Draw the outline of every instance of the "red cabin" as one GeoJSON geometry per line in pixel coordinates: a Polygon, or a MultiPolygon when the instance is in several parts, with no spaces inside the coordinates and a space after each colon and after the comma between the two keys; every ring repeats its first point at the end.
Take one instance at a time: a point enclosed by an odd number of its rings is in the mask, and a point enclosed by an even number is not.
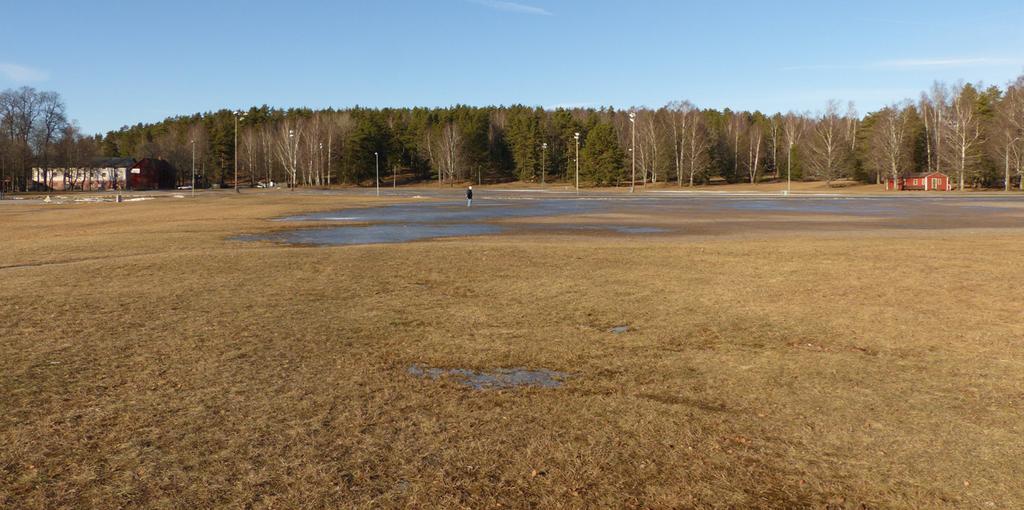
{"type": "Polygon", "coordinates": [[[948,191],[952,190],[950,178],[946,174],[939,172],[922,172],[920,173],[913,173],[906,176],[900,177],[894,181],[891,177],[886,179],[885,186],[885,190],[901,190],[948,191]]]}
{"type": "Polygon", "coordinates": [[[144,158],[133,165],[129,171],[128,178],[128,189],[133,190],[174,189],[176,184],[176,173],[174,167],[164,160],[152,158],[144,158]]]}

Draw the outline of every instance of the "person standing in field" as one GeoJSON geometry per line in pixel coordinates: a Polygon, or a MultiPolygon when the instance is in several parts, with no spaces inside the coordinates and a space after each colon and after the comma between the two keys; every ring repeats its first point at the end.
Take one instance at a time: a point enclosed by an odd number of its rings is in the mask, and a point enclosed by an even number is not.
{"type": "Polygon", "coordinates": [[[467,189],[466,193],[467,203],[467,207],[471,207],[472,203],[473,195],[473,190],[471,184],[467,189]]]}

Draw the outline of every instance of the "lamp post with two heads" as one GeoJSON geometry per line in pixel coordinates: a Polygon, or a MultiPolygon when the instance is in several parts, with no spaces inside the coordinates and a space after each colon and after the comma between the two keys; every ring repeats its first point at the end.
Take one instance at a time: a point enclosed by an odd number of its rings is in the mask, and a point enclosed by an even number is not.
{"type": "Polygon", "coordinates": [[[580,135],[579,131],[574,133],[575,145],[575,184],[577,196],[579,193],[579,147],[580,135]]]}
{"type": "Polygon", "coordinates": [[[379,168],[379,153],[375,151],[374,153],[375,157],[375,177],[376,195],[380,197],[380,191],[379,168]]]}
{"type": "Polygon", "coordinates": [[[545,183],[546,171],[546,150],[548,145],[545,141],[542,145],[542,183],[541,181],[542,187],[545,183]]]}
{"type": "Polygon", "coordinates": [[[234,111],[234,185],[234,189],[237,194],[239,192],[238,181],[238,129],[240,119],[244,119],[247,115],[247,113],[240,110],[234,111]]]}
{"type": "Polygon", "coordinates": [[[631,150],[630,148],[632,164],[631,182],[630,191],[631,193],[635,191],[636,164],[635,143],[635,132],[636,112],[629,112],[629,120],[631,124],[631,150]]]}

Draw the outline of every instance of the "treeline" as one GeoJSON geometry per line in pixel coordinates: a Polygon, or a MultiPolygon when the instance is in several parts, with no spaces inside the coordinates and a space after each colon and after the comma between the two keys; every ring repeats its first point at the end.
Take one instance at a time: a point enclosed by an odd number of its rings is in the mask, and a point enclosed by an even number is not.
{"type": "MultiPolygon", "coordinates": [[[[960,187],[1007,187],[1024,172],[1024,75],[1005,87],[937,83],[916,101],[905,100],[860,117],[853,105],[829,101],[819,113],[764,114],[760,112],[702,109],[687,102],[674,102],[656,109],[545,109],[522,106],[499,107],[401,108],[328,110],[252,108],[244,112],[220,111],[166,119],[162,122],[125,127],[96,140],[68,132],[68,144],[83,154],[91,147],[106,156],[164,158],[177,167],[181,183],[189,181],[193,162],[205,182],[228,184],[234,179],[236,136],[239,180],[245,185],[271,181],[306,186],[372,183],[379,164],[381,180],[454,182],[572,181],[575,177],[578,132],[580,179],[587,185],[623,185],[632,182],[634,158],[637,183],[666,183],[686,187],[716,180],[757,183],[768,179],[825,180],[854,179],[871,183],[912,172],[939,171],[949,174],[960,187]]],[[[34,136],[8,136],[19,148],[17,163],[75,162],[58,130],[55,142],[44,143],[47,123],[41,121],[34,136]]],[[[6,113],[3,132],[9,133],[6,113]]]]}
{"type": "Polygon", "coordinates": [[[28,188],[32,167],[77,167],[86,165],[100,153],[101,136],[84,136],[77,125],[67,118],[65,105],[57,92],[39,91],[30,87],[0,91],[0,188],[6,191],[14,189],[23,190],[28,188]]]}

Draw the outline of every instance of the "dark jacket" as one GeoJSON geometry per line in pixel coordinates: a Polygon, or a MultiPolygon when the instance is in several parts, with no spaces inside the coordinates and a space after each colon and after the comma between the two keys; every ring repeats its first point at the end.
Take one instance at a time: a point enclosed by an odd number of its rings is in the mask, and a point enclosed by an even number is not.
{"type": "Polygon", "coordinates": [[[467,189],[466,194],[467,199],[471,200],[473,197],[473,190],[471,189],[467,189]]]}

